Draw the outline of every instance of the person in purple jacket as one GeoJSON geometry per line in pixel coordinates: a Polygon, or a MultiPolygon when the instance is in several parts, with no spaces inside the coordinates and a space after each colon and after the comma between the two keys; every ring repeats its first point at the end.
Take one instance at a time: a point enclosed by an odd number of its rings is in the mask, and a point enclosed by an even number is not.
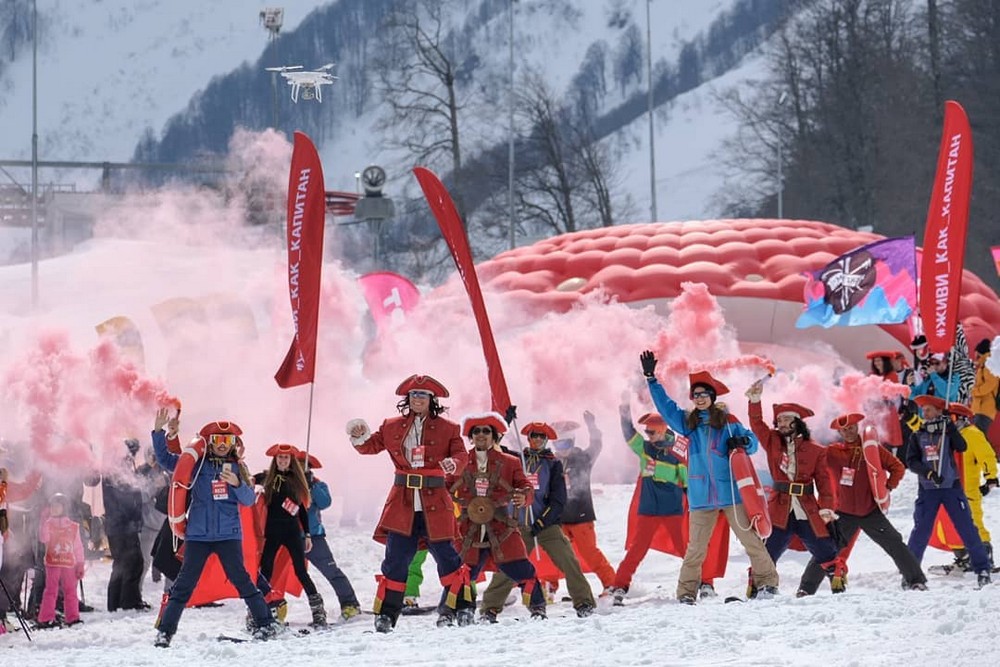
{"type": "Polygon", "coordinates": [[[716,405],[716,397],[728,393],[728,388],[705,370],[688,375],[693,410],[685,411],[668,395],[655,376],[656,358],[652,351],[644,351],[639,357],[654,405],[671,430],[688,438],[688,471],[689,539],[677,586],[677,598],[681,603],[695,605],[701,577],[701,570],[709,541],[721,510],[750,558],[757,598],[773,597],[777,592],[778,582],[777,570],[762,541],[753,530],[736,488],[729,463],[729,454],[733,449],[741,448],[751,455],[760,446],[753,433],[716,405]]]}

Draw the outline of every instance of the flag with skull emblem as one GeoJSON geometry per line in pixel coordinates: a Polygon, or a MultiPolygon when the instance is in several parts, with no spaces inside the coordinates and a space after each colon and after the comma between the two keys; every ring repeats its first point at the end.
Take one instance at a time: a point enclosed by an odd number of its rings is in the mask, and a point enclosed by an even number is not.
{"type": "Polygon", "coordinates": [[[855,249],[837,258],[821,269],[806,274],[807,279],[804,291],[805,309],[796,322],[796,328],[846,326],[898,323],[903,322],[912,314],[916,300],[916,263],[914,237],[910,236],[881,240],[855,249]]]}

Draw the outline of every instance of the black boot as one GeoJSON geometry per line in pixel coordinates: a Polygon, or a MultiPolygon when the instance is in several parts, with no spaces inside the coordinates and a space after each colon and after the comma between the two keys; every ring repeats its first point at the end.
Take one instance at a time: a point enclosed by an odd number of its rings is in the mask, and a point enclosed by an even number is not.
{"type": "Polygon", "coordinates": [[[375,617],[374,623],[376,632],[380,633],[387,634],[392,632],[395,624],[393,620],[389,615],[381,614],[375,617]]]}
{"type": "Polygon", "coordinates": [[[312,617],[312,621],[310,625],[314,627],[322,627],[327,625],[327,618],[323,600],[319,592],[308,596],[308,600],[312,617]]]}

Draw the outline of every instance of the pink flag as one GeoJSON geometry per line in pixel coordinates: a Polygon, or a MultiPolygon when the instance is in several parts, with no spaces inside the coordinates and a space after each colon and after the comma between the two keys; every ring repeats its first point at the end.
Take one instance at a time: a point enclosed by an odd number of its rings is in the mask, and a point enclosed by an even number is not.
{"type": "Polygon", "coordinates": [[[408,279],[395,273],[389,272],[375,272],[364,275],[359,279],[364,296],[379,332],[386,330],[392,323],[404,321],[406,313],[410,312],[418,304],[420,297],[419,290],[408,279]]]}
{"type": "Polygon", "coordinates": [[[288,191],[287,234],[288,260],[288,283],[294,329],[294,337],[285,359],[275,376],[276,381],[283,389],[314,382],[325,218],[325,190],[321,163],[315,147],[305,133],[295,132],[288,191]]]}
{"type": "Polygon", "coordinates": [[[1000,246],[992,246],[991,249],[992,257],[994,261],[998,276],[1000,276],[1000,246]]]}

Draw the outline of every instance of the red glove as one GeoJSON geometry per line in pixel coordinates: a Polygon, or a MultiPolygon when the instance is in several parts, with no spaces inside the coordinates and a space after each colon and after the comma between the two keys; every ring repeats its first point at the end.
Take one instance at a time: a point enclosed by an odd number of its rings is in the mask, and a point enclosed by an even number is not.
{"type": "Polygon", "coordinates": [[[78,580],[82,580],[84,578],[85,568],[84,564],[80,563],[75,566],[75,575],[78,580]]]}

